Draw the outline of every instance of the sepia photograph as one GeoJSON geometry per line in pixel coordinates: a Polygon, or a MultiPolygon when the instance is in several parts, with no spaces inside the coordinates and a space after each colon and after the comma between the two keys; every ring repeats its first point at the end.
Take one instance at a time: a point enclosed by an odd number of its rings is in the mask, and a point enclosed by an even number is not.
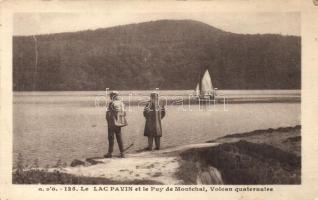
{"type": "Polygon", "coordinates": [[[301,76],[302,72],[301,39],[301,12],[154,12],[112,12],[15,12],[12,21],[12,57],[13,123],[12,184],[154,185],[300,185],[302,181],[301,143],[302,139],[301,112],[301,76]]]}

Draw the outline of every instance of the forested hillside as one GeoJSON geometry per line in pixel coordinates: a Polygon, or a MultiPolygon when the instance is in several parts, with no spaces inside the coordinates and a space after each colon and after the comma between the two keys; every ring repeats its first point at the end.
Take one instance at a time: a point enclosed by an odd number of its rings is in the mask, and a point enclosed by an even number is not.
{"type": "Polygon", "coordinates": [[[30,36],[14,36],[13,41],[13,83],[15,91],[28,91],[32,90],[41,91],[64,90],[103,90],[107,87],[115,90],[144,89],[194,89],[199,78],[200,70],[208,68],[212,77],[213,85],[220,89],[299,89],[301,85],[301,49],[300,37],[294,36],[284,36],[271,34],[259,35],[248,35],[225,32],[200,22],[188,20],[162,20],[150,22],[140,23],[88,31],[44,35],[30,36]],[[36,49],[38,54],[37,65],[36,62],[36,49]]]}

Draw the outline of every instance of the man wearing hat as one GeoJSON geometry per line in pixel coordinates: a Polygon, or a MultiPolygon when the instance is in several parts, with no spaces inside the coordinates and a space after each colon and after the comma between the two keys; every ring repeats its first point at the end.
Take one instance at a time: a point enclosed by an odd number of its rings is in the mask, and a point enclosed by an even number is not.
{"type": "Polygon", "coordinates": [[[124,150],[123,143],[121,135],[121,127],[126,126],[127,124],[126,115],[123,102],[119,99],[119,93],[116,91],[114,91],[110,93],[110,98],[111,100],[108,106],[106,113],[106,118],[108,126],[108,138],[109,144],[108,153],[103,157],[107,158],[111,158],[112,156],[113,149],[114,145],[114,138],[116,135],[116,138],[120,152],[120,157],[124,158],[124,150]]]}

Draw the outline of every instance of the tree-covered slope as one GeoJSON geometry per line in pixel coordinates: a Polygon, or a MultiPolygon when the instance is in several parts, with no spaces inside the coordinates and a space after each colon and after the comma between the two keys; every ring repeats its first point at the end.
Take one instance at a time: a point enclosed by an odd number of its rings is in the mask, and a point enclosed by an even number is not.
{"type": "Polygon", "coordinates": [[[200,72],[204,68],[208,68],[212,77],[213,85],[221,89],[300,89],[301,78],[300,37],[268,34],[264,35],[247,35],[225,32],[200,22],[188,20],[162,20],[156,21],[81,32],[40,35],[35,36],[37,43],[37,47],[33,36],[14,36],[13,41],[13,79],[15,91],[44,90],[104,90],[106,87],[119,90],[124,89],[193,89],[198,81],[200,72]],[[36,47],[38,54],[37,66],[35,62],[35,57],[36,47]]]}

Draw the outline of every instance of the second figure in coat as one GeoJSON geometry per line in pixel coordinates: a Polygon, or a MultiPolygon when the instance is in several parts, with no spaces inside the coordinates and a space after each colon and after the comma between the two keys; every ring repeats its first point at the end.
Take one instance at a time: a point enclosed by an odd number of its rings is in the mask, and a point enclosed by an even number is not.
{"type": "Polygon", "coordinates": [[[159,105],[159,97],[158,93],[151,93],[150,97],[150,101],[145,107],[143,114],[146,119],[144,134],[144,136],[148,137],[148,147],[144,150],[147,150],[152,151],[153,141],[155,141],[156,150],[160,150],[160,138],[162,135],[162,131],[161,120],[165,115],[165,110],[164,106],[159,105]]]}

